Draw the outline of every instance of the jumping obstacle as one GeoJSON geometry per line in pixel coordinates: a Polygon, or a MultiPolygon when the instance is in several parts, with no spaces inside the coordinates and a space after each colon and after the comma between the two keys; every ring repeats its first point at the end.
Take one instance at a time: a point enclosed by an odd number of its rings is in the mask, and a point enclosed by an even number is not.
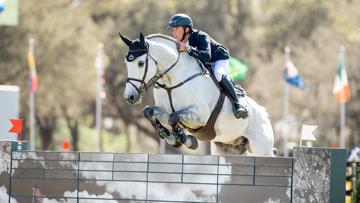
{"type": "Polygon", "coordinates": [[[68,202],[241,202],[332,202],[340,203],[345,201],[345,181],[346,149],[306,148],[294,148],[294,158],[269,157],[220,156],[200,155],[135,154],[111,153],[77,152],[11,151],[10,143],[0,143],[1,164],[0,201],[19,202],[53,201],[68,202]]]}

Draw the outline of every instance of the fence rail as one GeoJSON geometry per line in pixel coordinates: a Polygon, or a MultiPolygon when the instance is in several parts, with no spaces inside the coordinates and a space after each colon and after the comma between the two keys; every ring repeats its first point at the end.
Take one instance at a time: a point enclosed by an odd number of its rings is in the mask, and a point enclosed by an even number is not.
{"type": "Polygon", "coordinates": [[[35,151],[13,151],[11,156],[9,200],[11,196],[21,202],[40,202],[44,200],[55,200],[69,202],[102,202],[111,201],[162,202],[223,202],[240,197],[246,202],[257,200],[277,199],[283,202],[292,202],[293,170],[293,159],[287,158],[252,157],[230,156],[188,155],[138,154],[97,153],[89,152],[70,152],[66,153],[35,151]]]}

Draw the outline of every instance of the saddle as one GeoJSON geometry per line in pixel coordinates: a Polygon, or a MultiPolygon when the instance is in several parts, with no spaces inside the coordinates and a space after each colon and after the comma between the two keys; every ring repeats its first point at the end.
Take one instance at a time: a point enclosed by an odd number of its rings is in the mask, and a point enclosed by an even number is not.
{"type": "MultiPolygon", "coordinates": [[[[225,93],[216,79],[212,71],[211,65],[209,64],[202,63],[201,61],[197,60],[197,61],[202,69],[207,72],[220,91],[220,95],[216,104],[211,114],[209,119],[206,124],[206,125],[196,129],[192,129],[188,128],[186,129],[193,134],[198,139],[204,141],[209,141],[215,138],[216,134],[214,127],[215,123],[220,112],[223,106],[223,105],[225,98],[225,93]]],[[[238,99],[239,98],[246,96],[246,94],[244,90],[241,86],[237,85],[236,84],[235,88],[238,99]]]]}

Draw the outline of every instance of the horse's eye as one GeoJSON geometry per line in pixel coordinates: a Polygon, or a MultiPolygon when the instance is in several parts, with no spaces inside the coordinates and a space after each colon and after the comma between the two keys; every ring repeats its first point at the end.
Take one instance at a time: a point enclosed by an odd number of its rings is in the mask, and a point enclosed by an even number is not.
{"type": "Polygon", "coordinates": [[[143,67],[144,65],[144,61],[139,61],[138,64],[139,67],[143,67]]]}

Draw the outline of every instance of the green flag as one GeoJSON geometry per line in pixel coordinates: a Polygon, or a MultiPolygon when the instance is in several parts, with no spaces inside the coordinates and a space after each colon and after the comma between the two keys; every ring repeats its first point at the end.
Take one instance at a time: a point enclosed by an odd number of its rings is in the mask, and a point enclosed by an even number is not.
{"type": "Polygon", "coordinates": [[[234,81],[239,80],[241,80],[245,78],[246,76],[248,67],[239,60],[233,57],[230,57],[229,62],[229,67],[227,73],[234,81]]]}
{"type": "Polygon", "coordinates": [[[3,25],[10,26],[14,26],[18,25],[18,0],[0,0],[0,26],[3,25]]]}

